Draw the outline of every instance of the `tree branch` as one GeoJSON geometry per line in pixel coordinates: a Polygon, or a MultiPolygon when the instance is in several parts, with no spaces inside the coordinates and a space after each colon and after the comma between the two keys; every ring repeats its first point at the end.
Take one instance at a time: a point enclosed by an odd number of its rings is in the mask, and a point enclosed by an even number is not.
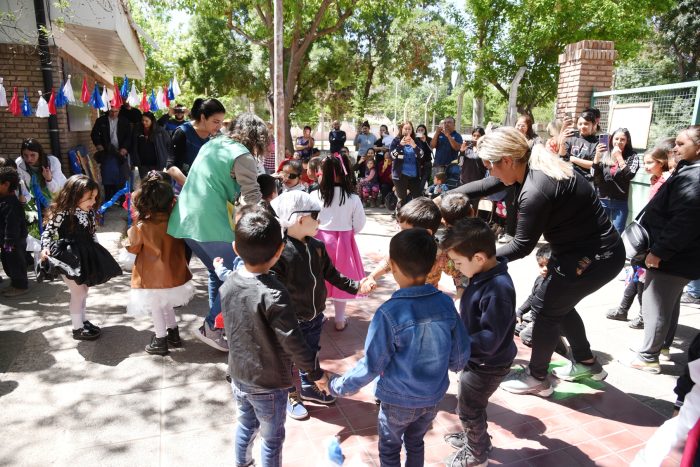
{"type": "Polygon", "coordinates": [[[233,23],[233,19],[232,16],[234,12],[230,11],[226,13],[228,17],[227,20],[227,26],[230,30],[234,31],[242,36],[249,41],[255,44],[266,47],[268,42],[260,39],[256,39],[252,36],[233,23]]]}
{"type": "Polygon", "coordinates": [[[489,79],[489,83],[492,84],[507,100],[509,97],[509,92],[501,86],[502,85],[495,80],[491,79],[489,79]]]}

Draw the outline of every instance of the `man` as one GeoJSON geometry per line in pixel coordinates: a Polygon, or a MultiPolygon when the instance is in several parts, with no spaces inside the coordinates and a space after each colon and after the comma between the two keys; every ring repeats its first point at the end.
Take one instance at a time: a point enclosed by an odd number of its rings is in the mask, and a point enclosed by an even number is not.
{"type": "Polygon", "coordinates": [[[112,108],[96,120],[91,132],[91,139],[97,150],[94,156],[96,160],[100,165],[103,185],[105,192],[105,199],[109,200],[124,184],[129,174],[130,168],[128,162],[128,157],[131,140],[131,130],[129,121],[118,108],[112,108]]]}
{"type": "Polygon", "coordinates": [[[450,163],[458,158],[459,151],[463,140],[459,133],[455,131],[455,121],[453,117],[447,116],[441,123],[436,130],[434,135],[431,140],[430,145],[431,149],[435,150],[435,156],[432,169],[432,175],[442,172],[446,172],[446,168],[450,163]]]}
{"type": "Polygon", "coordinates": [[[370,133],[370,126],[368,120],[362,123],[360,134],[359,132],[354,139],[354,143],[357,153],[357,158],[364,156],[368,149],[373,147],[376,141],[376,136],[370,133]]]}
{"type": "Polygon", "coordinates": [[[125,102],[119,111],[119,117],[126,119],[130,126],[131,131],[137,125],[141,124],[142,112],[137,108],[133,107],[129,104],[125,102]]]}
{"type": "Polygon", "coordinates": [[[169,112],[160,117],[157,122],[160,126],[164,127],[169,133],[171,137],[176,128],[186,122],[185,115],[186,117],[186,110],[184,106],[178,103],[172,108],[168,110],[169,112]]]}
{"type": "Polygon", "coordinates": [[[333,129],[329,134],[330,150],[331,154],[339,153],[345,145],[346,139],[346,132],[340,129],[340,121],[336,120],[332,122],[333,129]]]}

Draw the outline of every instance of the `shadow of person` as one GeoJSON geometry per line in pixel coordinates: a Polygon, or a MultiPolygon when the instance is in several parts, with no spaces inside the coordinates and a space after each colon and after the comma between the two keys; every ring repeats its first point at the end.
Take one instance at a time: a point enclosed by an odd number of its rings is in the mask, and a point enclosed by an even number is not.
{"type": "Polygon", "coordinates": [[[147,330],[139,331],[131,327],[122,325],[103,327],[101,335],[97,340],[91,341],[82,341],[78,343],[77,348],[78,352],[87,360],[96,363],[109,366],[116,366],[124,360],[133,354],[145,354],[144,348],[150,341],[153,332],[147,330]]]}

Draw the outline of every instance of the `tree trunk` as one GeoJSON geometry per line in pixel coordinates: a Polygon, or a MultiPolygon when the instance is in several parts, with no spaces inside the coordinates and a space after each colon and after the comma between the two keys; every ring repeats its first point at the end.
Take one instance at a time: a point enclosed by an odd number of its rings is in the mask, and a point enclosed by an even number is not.
{"type": "Polygon", "coordinates": [[[527,69],[525,66],[520,67],[513,80],[511,84],[509,96],[509,102],[506,116],[505,125],[508,126],[514,126],[517,120],[517,98],[519,85],[527,69]]]}
{"type": "Polygon", "coordinates": [[[357,115],[360,120],[364,119],[367,104],[369,96],[373,82],[373,76],[376,69],[376,65],[372,64],[370,58],[370,62],[368,65],[368,70],[366,79],[363,87],[363,91],[360,102],[360,107],[358,110],[358,115],[357,115]]]}
{"type": "Polygon", "coordinates": [[[473,107],[472,124],[474,128],[478,126],[483,127],[484,123],[484,100],[483,96],[477,96],[475,95],[473,99],[473,107]]]}
{"type": "Polygon", "coordinates": [[[459,93],[457,99],[457,105],[456,126],[456,130],[459,134],[461,131],[461,124],[462,120],[463,104],[465,92],[463,88],[459,93]]]}

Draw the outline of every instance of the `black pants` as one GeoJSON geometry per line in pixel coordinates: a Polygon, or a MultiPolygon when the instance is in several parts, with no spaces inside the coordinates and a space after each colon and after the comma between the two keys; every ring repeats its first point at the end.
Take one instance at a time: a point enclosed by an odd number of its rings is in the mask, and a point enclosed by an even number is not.
{"type": "MultiPolygon", "coordinates": [[[[531,374],[540,379],[546,376],[550,359],[559,340],[561,330],[569,342],[573,355],[574,361],[583,361],[593,358],[583,322],[575,307],[578,302],[616,277],[625,263],[625,251],[621,240],[617,246],[600,255],[609,254],[605,259],[593,259],[580,275],[572,271],[576,268],[560,266],[553,255],[548,268],[549,272],[542,285],[537,291],[532,301],[532,308],[537,314],[533,329],[531,361],[529,365],[531,374]]],[[[568,262],[573,261],[569,257],[568,262]]]]}
{"type": "Polygon", "coordinates": [[[505,233],[513,237],[515,236],[517,224],[517,210],[515,206],[515,189],[512,187],[508,187],[506,195],[504,202],[506,209],[505,233]]]}
{"type": "Polygon", "coordinates": [[[28,289],[28,282],[26,256],[26,239],[21,240],[16,242],[12,251],[6,251],[3,247],[0,252],[0,257],[1,263],[6,274],[11,279],[11,286],[18,289],[28,289]]]}
{"type": "Polygon", "coordinates": [[[458,400],[457,413],[460,419],[463,429],[467,435],[468,445],[473,454],[479,458],[486,455],[486,451],[490,444],[490,438],[487,431],[487,416],[486,409],[489,399],[504,378],[510,372],[510,365],[502,367],[493,367],[479,366],[469,361],[467,367],[460,373],[460,382],[458,390],[458,400]]]}
{"type": "Polygon", "coordinates": [[[637,281],[631,280],[626,286],[624,290],[623,297],[619,307],[620,311],[627,313],[631,307],[634,300],[635,296],[637,297],[640,305],[642,304],[643,296],[644,283],[637,281]]]}
{"type": "Polygon", "coordinates": [[[396,194],[398,199],[397,208],[397,212],[405,204],[412,199],[414,199],[422,196],[422,193],[420,189],[420,179],[417,177],[408,177],[401,174],[399,179],[394,179],[394,185],[396,189],[396,194]]]}

